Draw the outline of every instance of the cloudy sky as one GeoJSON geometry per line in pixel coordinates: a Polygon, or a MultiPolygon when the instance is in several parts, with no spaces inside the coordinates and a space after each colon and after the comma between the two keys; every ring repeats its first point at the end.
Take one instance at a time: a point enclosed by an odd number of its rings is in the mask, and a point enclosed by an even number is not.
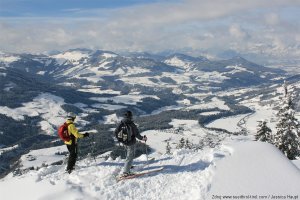
{"type": "Polygon", "coordinates": [[[42,52],[54,50],[66,50],[72,48],[85,48],[109,50],[118,52],[127,51],[140,51],[157,52],[170,51],[187,52],[191,54],[217,54],[235,52],[246,54],[256,54],[265,55],[265,57],[299,59],[300,55],[300,0],[22,0],[0,0],[0,51],[15,52],[42,52]]]}

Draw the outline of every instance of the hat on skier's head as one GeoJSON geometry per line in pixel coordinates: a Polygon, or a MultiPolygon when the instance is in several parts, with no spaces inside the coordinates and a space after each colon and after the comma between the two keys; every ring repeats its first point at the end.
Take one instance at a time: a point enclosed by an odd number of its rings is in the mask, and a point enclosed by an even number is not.
{"type": "Polygon", "coordinates": [[[124,115],[125,118],[130,118],[131,119],[133,115],[131,111],[129,111],[129,110],[125,112],[124,115]]]}
{"type": "Polygon", "coordinates": [[[75,120],[76,116],[76,114],[72,112],[69,112],[67,115],[67,119],[74,120],[75,120]]]}

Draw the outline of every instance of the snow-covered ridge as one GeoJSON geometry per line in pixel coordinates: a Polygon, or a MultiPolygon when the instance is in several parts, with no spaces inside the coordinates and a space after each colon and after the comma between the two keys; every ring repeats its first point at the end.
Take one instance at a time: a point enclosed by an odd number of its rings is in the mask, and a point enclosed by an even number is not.
{"type": "MultiPolygon", "coordinates": [[[[155,161],[144,169],[156,169],[163,165],[165,169],[160,173],[155,173],[150,176],[146,176],[136,179],[121,182],[117,182],[115,177],[120,171],[124,161],[119,159],[115,160],[106,160],[100,157],[95,160],[97,161],[87,159],[79,162],[74,172],[70,175],[64,172],[64,166],[53,166],[43,167],[36,171],[32,171],[19,177],[14,177],[8,176],[3,180],[0,181],[0,188],[1,196],[5,199],[15,200],[21,197],[25,199],[29,198],[33,200],[42,199],[46,200],[52,199],[55,193],[55,199],[59,200],[62,199],[66,200],[77,199],[95,200],[106,199],[135,199],[139,200],[144,199],[173,199],[177,200],[186,199],[205,199],[209,188],[214,167],[212,163],[215,158],[210,150],[206,150],[202,152],[196,152],[185,150],[174,151],[173,155],[164,155],[157,157],[155,161]],[[10,193],[12,187],[23,188],[19,189],[18,193],[10,193]]],[[[147,156],[143,155],[135,160],[135,165],[145,165],[147,156]]],[[[26,161],[28,163],[33,163],[40,158],[36,157],[36,160],[26,161]]]]}
{"type": "MultiPolygon", "coordinates": [[[[221,198],[245,195],[270,195],[283,196],[290,195],[296,198],[299,194],[300,174],[299,170],[274,147],[265,143],[253,142],[238,142],[228,141],[228,145],[222,145],[214,149],[206,149],[197,151],[189,150],[174,150],[171,155],[150,154],[155,160],[146,165],[147,159],[145,154],[134,160],[134,165],[144,167],[142,170],[164,168],[161,172],[154,173],[134,179],[117,182],[115,176],[120,173],[124,161],[119,158],[115,160],[106,160],[104,155],[93,159],[86,159],[78,162],[75,171],[70,175],[64,172],[65,165],[41,167],[40,169],[31,171],[23,175],[14,177],[10,174],[0,181],[0,190],[2,198],[11,200],[26,199],[39,200],[37,199],[49,200],[54,198],[58,200],[67,200],[82,199],[89,200],[112,199],[161,200],[169,199],[178,200],[204,200],[221,198]],[[16,193],[11,192],[15,188],[19,188],[16,193]]],[[[24,157],[24,165],[29,166],[36,166],[37,161],[45,165],[49,163],[57,150],[30,152],[30,156],[24,157]],[[45,162],[41,161],[44,156],[45,162]]]]}
{"type": "Polygon", "coordinates": [[[176,56],[173,57],[164,61],[166,64],[182,68],[187,69],[189,69],[192,63],[190,62],[185,61],[181,59],[176,56]]]}
{"type": "Polygon", "coordinates": [[[24,120],[24,116],[30,116],[32,117],[36,116],[40,116],[45,120],[40,122],[41,128],[48,134],[52,134],[56,131],[56,127],[63,122],[66,115],[66,113],[61,107],[64,103],[64,99],[49,93],[43,93],[38,96],[34,98],[32,102],[24,103],[22,107],[12,109],[6,106],[0,106],[0,113],[7,116],[12,118],[18,121],[24,120]]]}
{"type": "Polygon", "coordinates": [[[52,58],[56,59],[57,63],[60,65],[62,65],[69,62],[75,65],[79,64],[79,61],[85,58],[88,58],[89,56],[89,54],[85,52],[79,51],[68,51],[66,52],[50,56],[52,58]]]}
{"type": "Polygon", "coordinates": [[[78,61],[89,56],[89,54],[81,52],[82,51],[74,51],[70,52],[67,52],[51,56],[54,58],[59,59],[64,59],[72,61],[78,61]]]}
{"type": "Polygon", "coordinates": [[[106,58],[114,58],[118,56],[117,54],[109,53],[104,53],[100,55],[106,58]]]}
{"type": "Polygon", "coordinates": [[[21,58],[20,57],[11,55],[7,55],[3,53],[1,54],[0,52],[0,62],[9,63],[17,61],[21,58]]]}
{"type": "MultiPolygon", "coordinates": [[[[218,89],[229,87],[231,83],[231,79],[235,79],[238,72],[248,72],[253,74],[250,80],[244,78],[243,84],[249,84],[250,86],[255,78],[261,79],[262,77],[267,82],[269,78],[273,78],[277,73],[269,74],[266,72],[259,75],[257,66],[251,70],[252,62],[246,62],[242,58],[227,60],[223,61],[226,63],[227,69],[220,69],[220,64],[216,61],[211,61],[203,57],[194,57],[178,53],[168,56],[161,55],[157,56],[148,56],[147,59],[140,59],[131,54],[127,57],[108,51],[96,51],[85,49],[74,49],[48,56],[42,55],[34,55],[20,54],[21,62],[24,58],[24,65],[26,65],[28,59],[35,61],[35,65],[31,66],[23,66],[25,72],[34,72],[40,75],[52,76],[56,79],[60,79],[59,81],[61,85],[71,85],[79,80],[87,81],[87,84],[100,86],[108,76],[115,76],[116,80],[120,80],[133,86],[136,84],[149,87],[171,88],[174,89],[174,93],[183,93],[178,88],[178,84],[188,88],[186,91],[192,91],[218,89]],[[206,63],[210,67],[206,70],[206,63]]],[[[10,66],[18,68],[18,66],[11,63],[10,66]]],[[[10,54],[10,56],[17,56],[18,54],[10,54]]],[[[97,93],[97,91],[90,91],[90,93],[97,93]]],[[[0,57],[2,57],[7,54],[1,54],[0,57]]]]}

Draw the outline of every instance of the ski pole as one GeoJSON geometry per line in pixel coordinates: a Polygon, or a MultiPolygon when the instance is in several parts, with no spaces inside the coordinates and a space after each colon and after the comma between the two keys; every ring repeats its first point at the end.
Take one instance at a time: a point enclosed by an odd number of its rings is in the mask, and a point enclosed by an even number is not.
{"type": "Polygon", "coordinates": [[[145,148],[147,163],[146,161],[146,166],[149,166],[148,155],[148,153],[146,141],[145,142],[145,148]]]}
{"type": "Polygon", "coordinates": [[[94,154],[96,144],[95,140],[95,136],[93,133],[92,142],[93,140],[92,144],[93,142],[92,152],[91,152],[95,162],[96,164],[96,159],[95,152],[94,154]]]}

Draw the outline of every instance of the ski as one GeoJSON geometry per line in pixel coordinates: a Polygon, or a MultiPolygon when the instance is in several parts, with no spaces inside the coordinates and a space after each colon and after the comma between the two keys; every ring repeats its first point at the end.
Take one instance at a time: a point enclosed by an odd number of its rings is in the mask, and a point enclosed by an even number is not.
{"type": "Polygon", "coordinates": [[[137,170],[139,170],[143,169],[143,168],[151,163],[152,163],[152,161],[156,160],[154,159],[156,158],[152,157],[147,160],[149,161],[143,164],[137,165],[133,165],[132,164],[131,169],[137,170]]]}
{"type": "Polygon", "coordinates": [[[145,175],[156,172],[162,171],[163,169],[163,167],[162,167],[155,169],[151,170],[143,171],[130,175],[127,176],[123,176],[117,177],[117,182],[121,181],[122,180],[132,179],[135,178],[145,175]]]}

